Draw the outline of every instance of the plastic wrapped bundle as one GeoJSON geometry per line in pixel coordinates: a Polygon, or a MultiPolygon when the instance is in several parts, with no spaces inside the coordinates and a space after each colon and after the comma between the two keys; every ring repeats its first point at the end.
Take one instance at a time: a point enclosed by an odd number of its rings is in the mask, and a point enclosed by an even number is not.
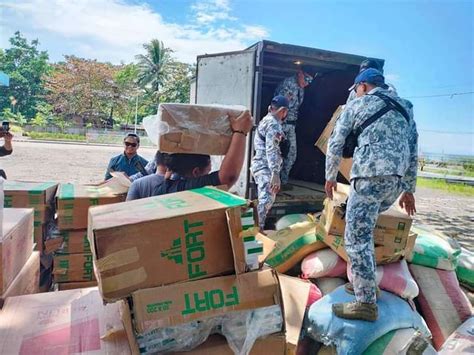
{"type": "Polygon", "coordinates": [[[322,250],[317,251],[305,257],[302,262],[301,269],[303,278],[337,277],[345,277],[346,273],[346,262],[341,258],[331,249],[327,248],[322,250]]]}
{"type": "MultiPolygon", "coordinates": [[[[417,297],[419,293],[419,289],[417,284],[410,273],[408,266],[405,260],[399,262],[377,266],[376,271],[376,277],[377,283],[381,289],[394,293],[403,298],[411,300],[417,297]]],[[[348,264],[347,270],[347,274],[350,281],[352,282],[352,277],[350,267],[348,264]]]]}
{"type": "Polygon", "coordinates": [[[248,354],[252,347],[256,339],[271,334],[281,332],[283,325],[283,319],[280,306],[276,305],[246,311],[232,312],[220,316],[202,319],[171,327],[158,328],[143,334],[139,334],[136,338],[141,354],[150,354],[183,351],[188,351],[193,349],[204,342],[211,334],[220,334],[226,337],[228,344],[235,354],[244,355],[248,354]]]}
{"type": "Polygon", "coordinates": [[[291,225],[296,223],[309,221],[311,220],[308,215],[304,214],[290,214],[282,217],[276,222],[276,230],[280,230],[285,228],[291,225]]]}
{"type": "Polygon", "coordinates": [[[459,259],[459,263],[456,269],[456,272],[459,282],[463,285],[472,290],[474,289],[474,253],[464,248],[462,248],[461,254],[459,259]]]}
{"type": "Polygon", "coordinates": [[[458,264],[458,260],[461,252],[461,247],[455,240],[426,226],[413,226],[410,230],[418,235],[416,239],[414,248],[411,254],[406,258],[409,263],[445,270],[455,270],[458,264]]]}
{"type": "Polygon", "coordinates": [[[450,335],[465,321],[472,316],[472,309],[468,300],[460,288],[455,272],[430,268],[411,264],[410,270],[420,289],[418,300],[420,306],[420,310],[425,320],[433,335],[433,342],[436,349],[439,349],[450,335]]]}

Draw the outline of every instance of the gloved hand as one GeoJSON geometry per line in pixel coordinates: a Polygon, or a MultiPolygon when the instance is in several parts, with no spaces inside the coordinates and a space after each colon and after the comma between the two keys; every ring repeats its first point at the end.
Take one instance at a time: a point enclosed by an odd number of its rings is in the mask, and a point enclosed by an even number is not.
{"type": "Polygon", "coordinates": [[[279,174],[273,173],[272,174],[270,184],[270,186],[272,193],[277,194],[280,190],[281,186],[281,182],[279,174]]]}

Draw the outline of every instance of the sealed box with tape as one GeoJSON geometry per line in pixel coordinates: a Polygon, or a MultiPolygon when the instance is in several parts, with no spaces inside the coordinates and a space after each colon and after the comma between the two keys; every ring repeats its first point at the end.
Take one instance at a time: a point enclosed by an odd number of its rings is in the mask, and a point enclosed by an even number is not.
{"type": "Polygon", "coordinates": [[[100,290],[105,301],[109,302],[129,296],[132,292],[140,289],[165,285],[188,280],[201,279],[234,272],[234,260],[226,211],[230,209],[246,210],[247,200],[214,188],[202,188],[193,190],[121,203],[90,208],[88,234],[94,258],[94,266],[100,290]]]}

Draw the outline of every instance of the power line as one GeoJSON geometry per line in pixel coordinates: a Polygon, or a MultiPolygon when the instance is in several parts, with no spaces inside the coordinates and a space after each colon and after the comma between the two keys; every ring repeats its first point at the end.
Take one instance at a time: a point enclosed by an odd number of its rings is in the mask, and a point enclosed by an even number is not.
{"type": "Polygon", "coordinates": [[[444,134],[448,134],[465,135],[474,135],[474,132],[470,132],[448,131],[434,130],[422,129],[418,129],[418,131],[423,132],[437,133],[444,134]]]}
{"type": "Polygon", "coordinates": [[[445,94],[431,95],[419,96],[415,96],[405,97],[408,98],[424,98],[443,97],[451,97],[451,98],[455,96],[466,95],[473,94],[474,92],[474,91],[470,91],[472,92],[465,92],[457,93],[445,94]]]}

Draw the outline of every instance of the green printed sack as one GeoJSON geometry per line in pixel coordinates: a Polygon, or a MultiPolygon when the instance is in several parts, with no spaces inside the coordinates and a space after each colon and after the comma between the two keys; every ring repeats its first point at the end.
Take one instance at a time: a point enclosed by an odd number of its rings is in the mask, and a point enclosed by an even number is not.
{"type": "Polygon", "coordinates": [[[364,351],[363,355],[377,355],[400,354],[407,354],[407,350],[411,347],[416,347],[424,343],[428,342],[428,343],[421,355],[435,355],[437,354],[434,348],[429,343],[429,340],[423,337],[422,333],[412,328],[407,328],[390,331],[376,340],[364,351]]]}
{"type": "Polygon", "coordinates": [[[308,221],[295,224],[271,234],[267,237],[276,242],[274,249],[268,256],[265,261],[269,265],[282,273],[290,269],[304,258],[304,257],[313,252],[328,247],[322,240],[324,231],[319,224],[311,221],[308,221]]]}
{"type": "Polygon", "coordinates": [[[462,248],[460,257],[458,265],[456,269],[456,274],[458,279],[460,283],[466,286],[470,289],[474,289],[474,253],[464,248],[462,248]]]}
{"type": "Polygon", "coordinates": [[[411,232],[418,234],[415,245],[411,254],[407,256],[407,260],[409,263],[445,270],[455,270],[458,264],[461,248],[458,242],[442,233],[436,231],[426,226],[412,226],[411,232]]]}

